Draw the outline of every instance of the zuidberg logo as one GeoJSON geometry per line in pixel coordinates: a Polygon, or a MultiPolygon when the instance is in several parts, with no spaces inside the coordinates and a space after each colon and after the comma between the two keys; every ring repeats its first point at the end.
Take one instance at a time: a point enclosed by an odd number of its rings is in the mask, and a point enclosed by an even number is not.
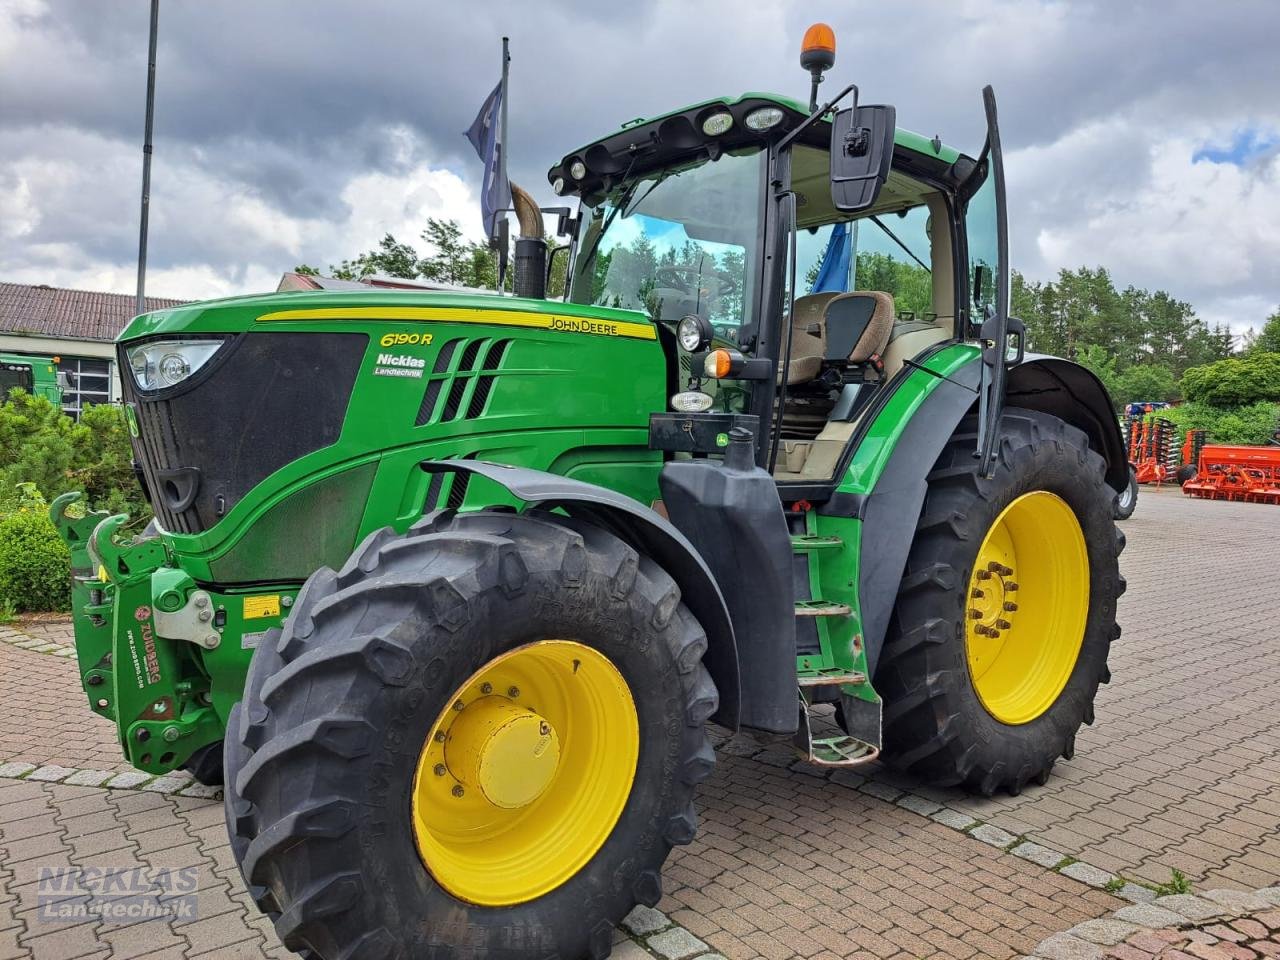
{"type": "Polygon", "coordinates": [[[426,360],[408,355],[388,353],[380,353],[377,357],[373,374],[377,376],[385,376],[422,379],[426,360]]]}

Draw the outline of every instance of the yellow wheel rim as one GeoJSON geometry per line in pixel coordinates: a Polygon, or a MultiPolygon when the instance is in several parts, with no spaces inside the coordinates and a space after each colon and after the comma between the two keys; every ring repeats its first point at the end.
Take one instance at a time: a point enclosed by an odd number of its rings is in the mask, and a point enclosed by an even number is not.
{"type": "Polygon", "coordinates": [[[639,725],[634,702],[624,677],[607,657],[592,648],[569,640],[545,640],[522,646],[490,661],[452,694],[431,729],[417,764],[412,797],[413,832],[420,857],[437,882],[454,896],[481,906],[505,906],[526,902],[550,892],[571,878],[596,854],[614,828],[630,796],[639,754],[639,725]]]}
{"type": "Polygon", "coordinates": [[[1003,510],[987,533],[979,549],[968,588],[966,648],[971,680],[986,710],[999,721],[1013,725],[1031,722],[1050,708],[1068,682],[1081,650],[1089,602],[1089,565],[1084,535],[1073,511],[1061,498],[1045,490],[1019,496],[1003,510]]]}

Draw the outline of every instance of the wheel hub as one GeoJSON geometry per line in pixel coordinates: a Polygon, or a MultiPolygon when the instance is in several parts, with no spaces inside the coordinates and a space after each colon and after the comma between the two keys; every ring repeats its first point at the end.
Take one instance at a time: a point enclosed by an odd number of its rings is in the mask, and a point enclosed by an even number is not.
{"type": "Polygon", "coordinates": [[[479,790],[490,803],[506,809],[515,809],[528,805],[543,793],[554,777],[559,763],[560,745],[558,734],[546,719],[504,697],[490,695],[465,705],[447,731],[444,752],[447,769],[464,787],[479,790]]]}

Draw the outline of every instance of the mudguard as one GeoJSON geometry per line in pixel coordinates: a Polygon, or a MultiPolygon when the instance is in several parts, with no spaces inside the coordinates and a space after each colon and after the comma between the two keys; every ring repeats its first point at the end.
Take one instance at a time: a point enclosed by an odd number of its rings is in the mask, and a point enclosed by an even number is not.
{"type": "Polygon", "coordinates": [[[741,697],[739,664],[735,637],[727,605],[710,568],[690,541],[664,517],[631,498],[606,488],[542,471],[476,460],[423,461],[422,469],[427,472],[457,472],[478,475],[495,483],[530,505],[561,509],[570,516],[592,522],[616,535],[658,563],[678,583],[683,601],[707,633],[708,647],[704,662],[719,691],[719,707],[711,720],[736,732],[739,726],[741,697]]]}
{"type": "MultiPolygon", "coordinates": [[[[926,493],[928,472],[963,418],[974,408],[981,364],[976,360],[956,372],[932,391],[906,426],[872,492],[861,505],[857,515],[863,520],[860,553],[859,592],[868,665],[873,678],[926,493]]],[[[1091,447],[1106,460],[1108,484],[1121,491],[1128,483],[1128,463],[1117,419],[1105,388],[1091,371],[1066,359],[1028,353],[1023,361],[1009,369],[1006,383],[1005,406],[1022,407],[1054,415],[1086,432],[1091,447]]]]}
{"type": "Polygon", "coordinates": [[[1009,370],[1005,403],[1054,415],[1084,431],[1092,448],[1105,458],[1107,466],[1106,481],[1119,493],[1129,485],[1128,461],[1118,419],[1106,389],[1096,375],[1086,368],[1069,360],[1045,355],[1028,354],[1023,362],[1009,370]]]}

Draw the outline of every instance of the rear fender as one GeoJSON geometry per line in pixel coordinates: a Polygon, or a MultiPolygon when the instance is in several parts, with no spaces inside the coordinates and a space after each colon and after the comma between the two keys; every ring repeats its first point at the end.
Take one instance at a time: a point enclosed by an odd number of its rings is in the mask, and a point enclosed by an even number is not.
{"type": "Polygon", "coordinates": [[[1055,416],[1086,432],[1091,447],[1105,459],[1107,468],[1106,479],[1108,484],[1119,493],[1128,486],[1129,467],[1118,418],[1106,389],[1096,375],[1086,368],[1069,360],[1045,355],[1028,354],[1024,362],[1009,370],[1005,404],[1035,410],[1055,416]]]}
{"type": "Polygon", "coordinates": [[[492,481],[530,505],[562,509],[566,514],[595,524],[616,535],[659,564],[677,582],[683,601],[707,633],[708,647],[704,662],[719,691],[719,708],[711,720],[736,732],[740,715],[740,675],[735,637],[726,602],[707,564],[690,541],[662,516],[631,498],[608,489],[547,472],[475,460],[424,461],[421,468],[428,472],[456,472],[478,475],[492,481]]]}

